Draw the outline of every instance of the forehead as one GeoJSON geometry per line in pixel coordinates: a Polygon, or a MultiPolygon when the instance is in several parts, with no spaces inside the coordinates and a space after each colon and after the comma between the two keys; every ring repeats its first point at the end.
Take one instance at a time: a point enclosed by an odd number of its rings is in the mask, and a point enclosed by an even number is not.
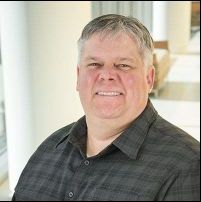
{"type": "Polygon", "coordinates": [[[97,33],[93,34],[90,38],[89,36],[89,39],[85,41],[89,43],[94,42],[99,42],[101,43],[108,42],[106,43],[111,42],[111,43],[118,42],[122,42],[117,44],[123,44],[127,42],[127,41],[132,42],[135,44],[136,44],[136,41],[134,37],[127,33],[122,31],[118,31],[120,32],[107,32],[97,33]]]}
{"type": "Polygon", "coordinates": [[[83,51],[84,55],[89,54],[96,52],[102,53],[106,52],[111,54],[112,53],[119,53],[132,54],[136,52],[138,52],[138,47],[136,41],[133,37],[129,36],[127,33],[121,32],[117,32],[119,33],[103,33],[93,34],[89,39],[84,42],[83,47],[83,51]]]}

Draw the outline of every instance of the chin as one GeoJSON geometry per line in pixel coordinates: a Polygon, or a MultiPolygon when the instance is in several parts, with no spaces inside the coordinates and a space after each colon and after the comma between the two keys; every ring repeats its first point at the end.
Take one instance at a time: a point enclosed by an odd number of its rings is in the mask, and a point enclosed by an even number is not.
{"type": "Polygon", "coordinates": [[[106,110],[108,111],[99,111],[97,112],[96,110],[95,114],[97,118],[98,117],[102,119],[113,119],[117,118],[121,116],[121,113],[120,112],[116,112],[113,110],[114,111],[108,110],[110,111],[106,110]]]}

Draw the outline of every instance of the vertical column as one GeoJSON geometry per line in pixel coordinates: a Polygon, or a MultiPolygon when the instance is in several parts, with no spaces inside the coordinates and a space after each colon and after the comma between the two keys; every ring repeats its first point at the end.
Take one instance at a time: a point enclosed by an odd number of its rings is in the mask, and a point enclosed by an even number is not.
{"type": "Polygon", "coordinates": [[[132,2],[130,1],[117,1],[118,5],[117,3],[118,7],[118,13],[122,15],[128,16],[131,15],[131,6],[132,2]]]}
{"type": "Polygon", "coordinates": [[[113,1],[101,1],[101,8],[102,10],[101,15],[106,14],[117,13],[117,2],[113,1]]]}
{"type": "Polygon", "coordinates": [[[7,137],[8,159],[8,166],[9,184],[11,192],[13,191],[20,174],[32,152],[33,137],[32,132],[33,134],[32,128],[31,95],[30,80],[31,80],[27,39],[26,10],[25,5],[26,3],[22,1],[17,2],[9,1],[0,2],[1,34],[1,42],[2,64],[3,68],[5,103],[6,123],[7,137]]]}
{"type": "Polygon", "coordinates": [[[191,1],[174,1],[176,2],[171,1],[168,5],[168,25],[169,29],[168,30],[168,34],[170,51],[173,53],[185,53],[187,49],[187,46],[189,42],[190,38],[190,34],[191,16],[191,1]]]}
{"type": "Polygon", "coordinates": [[[153,1],[153,17],[152,32],[152,36],[155,41],[166,40],[167,40],[168,36],[168,12],[167,14],[168,8],[168,2],[166,1],[153,1]]]}

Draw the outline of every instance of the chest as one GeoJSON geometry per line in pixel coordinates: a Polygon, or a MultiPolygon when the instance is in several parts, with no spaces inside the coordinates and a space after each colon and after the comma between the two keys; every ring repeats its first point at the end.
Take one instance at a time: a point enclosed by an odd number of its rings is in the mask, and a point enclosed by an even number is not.
{"type": "Polygon", "coordinates": [[[119,152],[115,152],[112,154],[96,158],[84,158],[74,150],[75,154],[67,156],[64,152],[61,156],[49,154],[49,158],[43,159],[43,164],[38,168],[33,161],[32,173],[26,174],[24,175],[23,184],[18,185],[18,197],[22,199],[39,200],[62,200],[83,201],[87,200],[100,201],[106,200],[111,201],[118,201],[116,200],[129,201],[154,200],[155,197],[161,185],[165,170],[158,168],[157,164],[135,160],[128,159],[126,156],[119,152]]]}

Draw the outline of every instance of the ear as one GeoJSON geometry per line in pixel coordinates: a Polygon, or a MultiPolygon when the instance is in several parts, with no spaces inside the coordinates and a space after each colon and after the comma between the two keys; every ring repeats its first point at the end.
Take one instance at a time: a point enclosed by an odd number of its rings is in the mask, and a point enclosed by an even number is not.
{"type": "Polygon", "coordinates": [[[155,69],[153,65],[151,66],[149,66],[147,72],[147,83],[149,88],[149,92],[151,92],[154,84],[155,73],[155,69]]]}
{"type": "Polygon", "coordinates": [[[78,68],[80,68],[78,64],[77,67],[77,79],[76,90],[79,91],[79,73],[80,69],[78,68]]]}

